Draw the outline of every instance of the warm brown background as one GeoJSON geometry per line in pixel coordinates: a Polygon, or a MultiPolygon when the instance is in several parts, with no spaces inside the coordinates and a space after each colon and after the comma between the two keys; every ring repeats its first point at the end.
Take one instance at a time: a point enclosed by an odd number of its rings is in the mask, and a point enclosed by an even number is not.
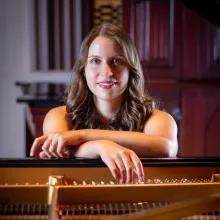
{"type": "Polygon", "coordinates": [[[129,5],[124,0],[124,11],[127,13],[123,17],[123,23],[125,27],[133,36],[137,45],[140,56],[146,69],[145,76],[150,77],[151,81],[152,92],[160,95],[166,109],[172,114],[179,124],[179,140],[180,148],[179,155],[184,157],[201,156],[220,156],[220,71],[220,62],[214,58],[214,47],[219,49],[220,39],[220,35],[217,40],[215,35],[217,27],[193,10],[184,5],[179,1],[173,1],[166,0],[162,1],[152,1],[150,4],[146,1],[130,1],[129,5]],[[175,114],[176,109],[180,109],[181,115],[175,114]],[[180,121],[179,116],[182,118],[180,121]]]}

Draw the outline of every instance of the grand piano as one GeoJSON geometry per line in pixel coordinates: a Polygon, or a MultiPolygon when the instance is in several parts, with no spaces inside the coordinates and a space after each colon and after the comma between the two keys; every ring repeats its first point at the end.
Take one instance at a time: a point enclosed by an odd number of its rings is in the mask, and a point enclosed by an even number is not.
{"type": "Polygon", "coordinates": [[[220,158],[141,158],[144,167],[145,175],[145,180],[141,183],[134,177],[132,184],[121,184],[113,179],[109,170],[101,160],[75,159],[65,159],[43,160],[28,158],[22,159],[0,159],[0,219],[72,219],[137,219],[148,219],[152,220],[163,219],[173,220],[180,219],[220,219],[220,158]]]}

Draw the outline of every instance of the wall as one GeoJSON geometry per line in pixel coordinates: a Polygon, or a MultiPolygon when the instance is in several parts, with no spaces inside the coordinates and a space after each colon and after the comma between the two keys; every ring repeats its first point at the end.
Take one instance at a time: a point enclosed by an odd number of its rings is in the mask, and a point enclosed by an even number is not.
{"type": "Polygon", "coordinates": [[[16,98],[22,95],[22,93],[19,88],[15,87],[15,81],[33,82],[37,81],[54,82],[63,82],[68,83],[70,79],[70,73],[43,73],[45,74],[31,72],[30,67],[31,60],[30,59],[31,46],[30,41],[30,8],[33,0],[1,0],[0,3],[0,158],[11,157],[24,157],[25,153],[25,129],[24,118],[26,105],[16,103],[16,98]]]}

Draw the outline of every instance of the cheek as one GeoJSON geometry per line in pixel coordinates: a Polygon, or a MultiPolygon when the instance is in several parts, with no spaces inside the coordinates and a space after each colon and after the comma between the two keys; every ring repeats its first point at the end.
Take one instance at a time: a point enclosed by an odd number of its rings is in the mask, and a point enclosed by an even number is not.
{"type": "Polygon", "coordinates": [[[87,85],[91,91],[96,85],[97,79],[96,75],[91,73],[87,71],[86,73],[85,71],[85,76],[87,83],[87,85]]]}
{"type": "Polygon", "coordinates": [[[86,74],[85,75],[86,80],[87,84],[87,88],[88,87],[90,91],[94,91],[93,90],[95,87],[95,83],[96,85],[95,81],[96,82],[94,78],[92,77],[90,76],[92,75],[86,74]]]}
{"type": "Polygon", "coordinates": [[[86,67],[85,70],[85,76],[87,80],[88,83],[89,80],[93,80],[97,78],[98,76],[98,72],[95,70],[91,68],[86,67]]]}
{"type": "Polygon", "coordinates": [[[86,72],[85,75],[87,83],[88,84],[94,84],[95,83],[97,79],[97,75],[95,74],[93,74],[86,72]]]}
{"type": "Polygon", "coordinates": [[[129,71],[125,71],[121,74],[121,78],[123,82],[123,83],[127,84],[129,79],[129,71]]]}

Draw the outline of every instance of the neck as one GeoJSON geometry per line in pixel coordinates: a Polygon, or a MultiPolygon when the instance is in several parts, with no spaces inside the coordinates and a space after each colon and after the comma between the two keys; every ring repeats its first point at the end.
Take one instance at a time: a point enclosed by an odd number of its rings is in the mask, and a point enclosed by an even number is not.
{"type": "Polygon", "coordinates": [[[95,104],[97,109],[99,112],[103,121],[103,122],[107,122],[116,115],[119,110],[123,100],[123,97],[120,97],[120,99],[112,101],[98,99],[94,99],[95,104]]]}

